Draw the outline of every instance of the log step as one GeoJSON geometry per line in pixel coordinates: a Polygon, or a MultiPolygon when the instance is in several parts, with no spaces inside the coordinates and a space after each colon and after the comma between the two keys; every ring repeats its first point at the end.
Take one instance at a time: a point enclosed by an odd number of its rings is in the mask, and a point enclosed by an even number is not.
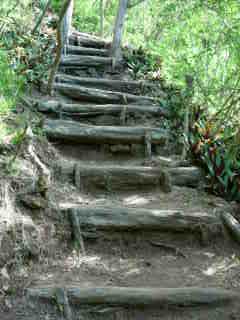
{"type": "Polygon", "coordinates": [[[236,302],[239,301],[239,294],[234,291],[217,288],[181,287],[183,288],[147,288],[125,287],[73,287],[75,286],[62,288],[56,287],[48,287],[28,288],[26,291],[27,298],[49,300],[54,302],[60,290],[66,293],[70,303],[82,305],[97,305],[101,304],[108,305],[129,306],[133,307],[138,306],[156,306],[161,308],[164,307],[191,307],[223,305],[224,307],[226,303],[236,302]]]}
{"type": "Polygon", "coordinates": [[[120,144],[144,143],[145,137],[146,132],[150,132],[151,136],[151,144],[164,144],[168,138],[168,135],[166,131],[158,128],[142,127],[129,127],[101,126],[94,126],[82,124],[78,122],[74,121],[62,120],[46,120],[43,127],[44,131],[49,138],[61,140],[70,141],[77,143],[112,144],[120,144]]]}
{"type": "Polygon", "coordinates": [[[152,104],[152,105],[156,103],[156,99],[146,96],[140,96],[132,94],[127,93],[103,90],[92,88],[85,87],[77,85],[57,83],[55,83],[54,88],[63,94],[73,99],[84,101],[94,102],[102,104],[110,103],[115,104],[131,104],[129,103],[138,104],[152,104]]]}
{"type": "Polygon", "coordinates": [[[80,55],[69,55],[61,58],[60,67],[76,69],[76,68],[85,66],[90,67],[99,67],[112,66],[113,59],[110,57],[106,57],[86,55],[78,56],[80,55]]]}
{"type": "Polygon", "coordinates": [[[102,115],[112,115],[121,116],[124,112],[126,118],[129,114],[135,116],[138,114],[144,115],[142,114],[158,117],[164,117],[168,118],[170,116],[170,112],[168,110],[158,106],[140,105],[118,105],[114,104],[100,105],[78,104],[71,104],[63,103],[59,101],[39,101],[37,104],[38,111],[45,113],[61,114],[64,115],[71,116],[72,118],[77,117],[94,117],[102,115]]]}
{"type": "Polygon", "coordinates": [[[70,45],[77,45],[85,47],[96,48],[100,49],[109,48],[110,46],[110,42],[107,42],[106,40],[87,34],[78,32],[74,32],[70,35],[69,40],[70,45]]]}
{"type": "Polygon", "coordinates": [[[200,232],[205,230],[214,235],[222,233],[222,223],[220,217],[213,213],[198,212],[190,213],[179,210],[169,210],[147,209],[120,207],[94,207],[88,206],[84,207],[74,207],[63,209],[69,216],[73,229],[74,238],[78,238],[76,224],[80,224],[84,231],[84,227],[92,227],[96,229],[113,231],[132,230],[153,230],[177,232],[200,232]]]}
{"type": "Polygon", "coordinates": [[[65,179],[68,179],[74,183],[77,187],[83,191],[91,190],[95,188],[100,189],[104,189],[109,191],[122,190],[137,190],[150,188],[152,189],[161,188],[166,192],[170,192],[172,185],[191,187],[197,187],[204,177],[200,168],[194,167],[165,168],[163,169],[154,167],[132,166],[117,166],[107,165],[103,166],[64,162],[58,162],[56,168],[56,175],[65,179]]]}
{"type": "Polygon", "coordinates": [[[58,74],[56,78],[56,82],[76,85],[85,86],[93,88],[106,90],[117,91],[121,91],[131,93],[135,93],[139,94],[145,88],[150,88],[154,85],[145,81],[125,81],[109,79],[97,78],[90,78],[73,76],[62,74],[58,74]]]}
{"type": "Polygon", "coordinates": [[[79,46],[73,46],[69,45],[68,47],[67,45],[67,54],[73,55],[77,55],[98,56],[108,56],[109,53],[108,50],[104,49],[90,48],[79,46]]]}

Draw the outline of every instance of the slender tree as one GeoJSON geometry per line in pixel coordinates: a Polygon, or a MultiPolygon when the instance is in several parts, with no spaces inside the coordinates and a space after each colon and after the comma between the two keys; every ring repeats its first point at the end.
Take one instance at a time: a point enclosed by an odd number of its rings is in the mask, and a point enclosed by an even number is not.
{"type": "Polygon", "coordinates": [[[32,33],[33,35],[36,31],[37,33],[37,31],[40,26],[47,11],[50,6],[52,0],[48,0],[41,13],[38,18],[36,23],[32,31],[32,33]]]}
{"type": "Polygon", "coordinates": [[[65,14],[64,15],[63,21],[61,27],[61,34],[63,51],[66,47],[67,44],[68,46],[69,37],[71,30],[72,24],[73,8],[74,4],[74,0],[71,0],[65,14]]]}
{"type": "Polygon", "coordinates": [[[128,4],[128,0],[119,0],[119,3],[118,12],[115,24],[113,40],[111,51],[112,56],[118,61],[122,59],[121,44],[124,26],[124,21],[127,10],[128,4]]]}
{"type": "Polygon", "coordinates": [[[56,57],[51,70],[48,82],[47,89],[48,94],[52,94],[53,85],[55,80],[56,73],[58,69],[60,62],[62,54],[63,49],[65,45],[66,37],[66,33],[68,36],[69,32],[70,25],[68,23],[68,29],[64,29],[63,25],[63,21],[66,15],[71,4],[72,3],[73,5],[73,0],[65,0],[65,1],[62,7],[59,15],[59,19],[57,29],[57,44],[56,57]]]}

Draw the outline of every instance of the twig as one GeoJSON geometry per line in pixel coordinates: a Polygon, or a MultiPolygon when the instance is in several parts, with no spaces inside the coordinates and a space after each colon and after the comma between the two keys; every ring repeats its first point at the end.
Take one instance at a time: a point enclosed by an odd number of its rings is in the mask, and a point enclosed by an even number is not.
{"type": "Polygon", "coordinates": [[[171,250],[169,251],[174,251],[175,254],[184,257],[182,258],[187,258],[187,256],[178,248],[172,245],[166,244],[162,242],[157,242],[150,240],[149,241],[152,246],[160,247],[164,249],[171,250]]]}

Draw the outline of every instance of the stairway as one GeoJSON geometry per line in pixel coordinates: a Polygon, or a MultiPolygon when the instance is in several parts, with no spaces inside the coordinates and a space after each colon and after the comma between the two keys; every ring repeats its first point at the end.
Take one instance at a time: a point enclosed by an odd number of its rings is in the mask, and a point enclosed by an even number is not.
{"type": "MultiPolygon", "coordinates": [[[[46,115],[43,130],[60,154],[60,158],[55,167],[55,178],[58,183],[57,197],[58,213],[66,222],[66,234],[71,235],[73,240],[68,236],[68,246],[74,246],[81,252],[71,268],[62,256],[59,261],[59,269],[53,270],[50,279],[40,279],[26,290],[27,298],[34,301],[57,302],[66,319],[217,319],[233,319],[239,295],[221,274],[208,275],[209,266],[233,254],[234,246],[225,241],[222,223],[219,215],[211,203],[206,202],[206,194],[200,188],[203,177],[202,171],[186,161],[179,161],[176,154],[169,155],[169,143],[172,133],[161,125],[170,118],[170,110],[159,105],[157,96],[151,96],[152,82],[121,79],[121,72],[117,74],[113,59],[108,56],[109,43],[95,37],[75,32],[70,38],[70,44],[67,48],[67,56],[63,57],[55,85],[56,97],[52,99],[44,99],[38,103],[38,111],[46,115]],[[68,192],[65,186],[70,186],[68,192]]],[[[55,309],[56,315],[52,315],[53,319],[57,318],[60,311],[55,309]]],[[[47,308],[43,303],[42,312],[47,308]]],[[[159,92],[160,97],[165,92],[159,92]]]]}

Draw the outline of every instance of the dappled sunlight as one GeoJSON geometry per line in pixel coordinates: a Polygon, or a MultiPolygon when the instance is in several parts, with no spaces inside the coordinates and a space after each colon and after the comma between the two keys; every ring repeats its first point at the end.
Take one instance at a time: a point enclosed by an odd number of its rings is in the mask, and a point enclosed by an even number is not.
{"type": "Polygon", "coordinates": [[[205,270],[202,271],[204,275],[209,276],[213,276],[217,274],[222,274],[230,270],[231,269],[238,267],[240,267],[240,261],[234,254],[233,256],[229,258],[225,258],[218,262],[216,262],[214,263],[205,270]]]}
{"type": "Polygon", "coordinates": [[[148,203],[152,200],[145,197],[137,195],[132,195],[134,196],[125,197],[127,198],[123,199],[123,203],[126,205],[137,205],[137,206],[149,204],[148,203]]]}

